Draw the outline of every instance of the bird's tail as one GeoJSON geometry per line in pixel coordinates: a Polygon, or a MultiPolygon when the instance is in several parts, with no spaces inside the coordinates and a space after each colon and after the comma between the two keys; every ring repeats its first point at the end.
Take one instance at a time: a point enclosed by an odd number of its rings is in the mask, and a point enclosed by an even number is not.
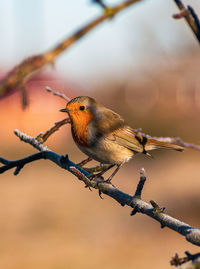
{"type": "Polygon", "coordinates": [[[180,152],[184,151],[184,148],[180,146],[173,144],[172,144],[165,142],[159,141],[155,139],[151,138],[148,138],[146,143],[145,146],[145,151],[148,151],[153,150],[159,148],[174,149],[172,150],[182,151],[180,152]]]}

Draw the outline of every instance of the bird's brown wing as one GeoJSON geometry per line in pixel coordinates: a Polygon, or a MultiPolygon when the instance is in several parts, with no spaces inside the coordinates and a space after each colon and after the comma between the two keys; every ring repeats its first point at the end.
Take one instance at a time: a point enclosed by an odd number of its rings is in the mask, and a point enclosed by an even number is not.
{"type": "Polygon", "coordinates": [[[129,149],[135,152],[140,152],[140,153],[144,151],[144,147],[142,143],[143,139],[142,135],[141,137],[140,137],[135,134],[132,130],[132,129],[127,126],[122,127],[124,128],[120,128],[111,133],[107,138],[111,140],[116,142],[116,143],[129,149]]]}
{"type": "Polygon", "coordinates": [[[153,150],[159,148],[173,149],[178,151],[182,151],[185,149],[182,147],[177,145],[164,142],[151,138],[137,134],[128,126],[124,126],[123,128],[120,128],[116,130],[109,135],[108,139],[112,140],[121,145],[135,152],[142,153],[147,153],[147,151],[153,150]]]}

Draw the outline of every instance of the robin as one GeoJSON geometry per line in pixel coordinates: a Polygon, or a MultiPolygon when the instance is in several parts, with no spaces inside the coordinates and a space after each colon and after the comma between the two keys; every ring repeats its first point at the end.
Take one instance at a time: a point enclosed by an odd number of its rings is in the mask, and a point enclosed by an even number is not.
{"type": "Polygon", "coordinates": [[[108,184],[118,171],[124,163],[128,162],[135,154],[141,153],[151,155],[147,152],[159,148],[173,149],[179,151],[183,151],[183,147],[176,145],[159,141],[152,138],[149,138],[134,131],[130,126],[126,124],[124,120],[120,115],[98,103],[93,98],[86,96],[80,96],[70,100],[67,104],[65,108],[59,111],[68,113],[71,121],[71,129],[73,138],[79,149],[89,157],[89,160],[93,159],[107,166],[98,174],[95,176],[100,176],[115,165],[117,167],[107,180],[108,184]]]}

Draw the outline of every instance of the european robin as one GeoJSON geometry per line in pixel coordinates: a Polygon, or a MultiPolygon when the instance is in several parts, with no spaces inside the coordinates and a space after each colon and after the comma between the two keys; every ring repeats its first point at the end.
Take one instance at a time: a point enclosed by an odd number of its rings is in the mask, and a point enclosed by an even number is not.
{"type": "Polygon", "coordinates": [[[89,157],[103,164],[107,164],[106,169],[102,170],[98,175],[99,176],[112,167],[117,166],[112,175],[108,178],[107,182],[110,182],[113,177],[124,163],[128,162],[135,154],[141,153],[149,155],[148,151],[160,148],[173,149],[179,151],[183,151],[183,147],[176,145],[163,142],[145,136],[137,133],[128,125],[126,124],[124,120],[120,115],[98,103],[93,98],[86,96],[80,96],[70,100],[67,104],[65,108],[59,111],[68,113],[71,121],[71,129],[73,138],[79,149],[89,157]]]}

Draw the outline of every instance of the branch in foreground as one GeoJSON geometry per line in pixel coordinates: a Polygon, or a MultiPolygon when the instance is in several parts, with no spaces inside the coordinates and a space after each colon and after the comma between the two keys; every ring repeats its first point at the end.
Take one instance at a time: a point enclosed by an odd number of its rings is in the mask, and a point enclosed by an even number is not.
{"type": "Polygon", "coordinates": [[[181,0],[174,0],[175,4],[176,4],[180,11],[180,13],[178,14],[173,15],[173,18],[177,19],[184,18],[194,34],[200,44],[200,21],[197,15],[194,10],[191,6],[185,7],[181,0]]]}
{"type": "MultiPolygon", "coordinates": [[[[68,159],[68,156],[62,156],[55,153],[51,151],[43,151],[15,161],[10,161],[0,157],[0,162],[5,165],[0,167],[0,173],[4,173],[6,171],[10,169],[15,168],[14,174],[17,175],[25,165],[34,161],[42,159],[47,159],[55,163],[60,167],[68,171],[74,175],[80,180],[84,182],[87,187],[98,189],[99,193],[103,193],[113,198],[119,203],[124,206],[125,205],[129,206],[133,209],[130,215],[135,215],[137,212],[145,214],[154,219],[160,223],[162,228],[167,227],[175,231],[184,236],[186,240],[193,244],[200,246],[200,230],[189,225],[164,213],[163,210],[158,210],[158,206],[154,201],[154,207],[149,203],[147,203],[141,199],[141,195],[146,178],[144,174],[144,170],[141,170],[140,180],[136,192],[133,196],[123,192],[117,188],[113,185],[105,182],[103,177],[91,180],[89,179],[92,175],[68,159]]],[[[30,144],[33,145],[34,137],[30,138],[30,144]]],[[[21,140],[23,140],[24,134],[21,134],[21,140]]],[[[28,136],[26,135],[26,141],[28,136]]]]}
{"type": "MultiPolygon", "coordinates": [[[[56,58],[59,55],[65,50],[80,39],[97,26],[101,23],[108,19],[112,17],[124,9],[137,2],[142,0],[128,0],[124,2],[110,8],[106,8],[102,15],[101,15],[77,31],[68,38],[63,41],[56,46],[51,50],[45,53],[30,57],[21,62],[18,66],[14,67],[8,74],[0,83],[0,96],[2,96],[13,90],[18,89],[23,89],[22,93],[24,98],[25,89],[24,85],[26,81],[47,64],[51,64],[56,58]]],[[[24,104],[25,106],[25,101],[24,104]]]]}

